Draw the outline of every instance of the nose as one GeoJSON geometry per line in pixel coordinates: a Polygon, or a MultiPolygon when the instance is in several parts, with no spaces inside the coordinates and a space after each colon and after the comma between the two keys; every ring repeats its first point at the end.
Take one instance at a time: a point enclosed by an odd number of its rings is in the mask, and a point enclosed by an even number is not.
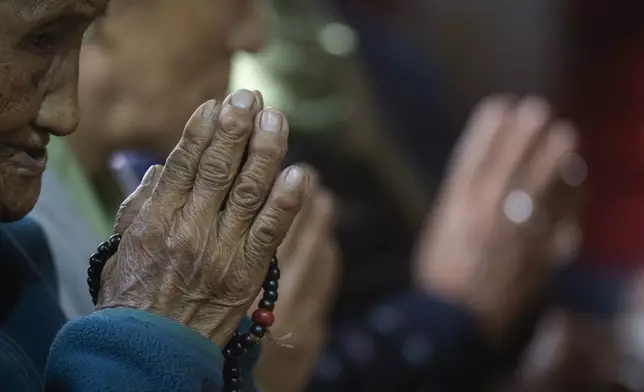
{"type": "Polygon", "coordinates": [[[63,136],[71,134],[75,130],[78,123],[79,113],[77,105],[77,92],[76,81],[70,83],[46,96],[40,107],[36,121],[36,125],[51,130],[56,136],[63,136]]]}
{"type": "Polygon", "coordinates": [[[79,48],[75,48],[52,67],[47,81],[48,91],[41,104],[35,121],[37,126],[48,129],[54,134],[58,136],[63,136],[68,135],[76,129],[79,119],[79,110],[77,105],[78,83],[79,55],[79,48]]]}

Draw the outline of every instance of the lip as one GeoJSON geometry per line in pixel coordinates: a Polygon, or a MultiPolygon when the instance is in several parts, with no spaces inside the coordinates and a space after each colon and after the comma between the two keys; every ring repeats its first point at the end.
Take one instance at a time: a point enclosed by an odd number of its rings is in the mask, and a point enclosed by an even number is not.
{"type": "Polygon", "coordinates": [[[34,147],[9,144],[5,144],[0,147],[2,151],[2,156],[5,158],[3,164],[15,166],[16,174],[26,176],[40,175],[45,171],[47,160],[47,151],[45,147],[34,147]]]}

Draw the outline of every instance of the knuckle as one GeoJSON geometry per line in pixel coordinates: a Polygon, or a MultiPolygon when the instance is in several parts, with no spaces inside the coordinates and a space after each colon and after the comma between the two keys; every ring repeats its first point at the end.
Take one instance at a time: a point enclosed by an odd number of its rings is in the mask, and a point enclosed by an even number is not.
{"type": "Polygon", "coordinates": [[[270,154],[258,154],[254,152],[248,157],[249,164],[249,168],[248,172],[255,178],[259,180],[266,173],[277,169],[273,169],[276,165],[275,161],[271,158],[270,154]]]}
{"type": "Polygon", "coordinates": [[[187,146],[198,146],[209,142],[208,135],[212,134],[213,125],[208,122],[200,121],[199,120],[198,124],[189,124],[180,140],[179,144],[183,144],[187,146]]]}
{"type": "Polygon", "coordinates": [[[219,188],[231,182],[233,175],[231,168],[231,159],[224,153],[220,151],[217,151],[212,153],[201,162],[199,173],[202,179],[207,185],[215,188],[219,188]]]}
{"type": "Polygon", "coordinates": [[[231,195],[231,201],[233,208],[241,210],[254,210],[259,208],[265,198],[266,191],[262,185],[261,179],[255,173],[246,173],[241,175],[240,175],[238,184],[233,191],[231,195]]]}
{"type": "Polygon", "coordinates": [[[183,176],[190,173],[190,167],[193,167],[197,164],[199,155],[196,147],[182,141],[175,148],[169,156],[166,164],[166,168],[172,168],[170,176],[183,176]]]}
{"type": "Polygon", "coordinates": [[[148,220],[139,219],[135,219],[129,227],[127,231],[128,236],[131,238],[144,243],[151,243],[151,241],[155,241],[158,239],[163,238],[164,232],[163,228],[159,225],[152,221],[148,220]]]}
{"type": "Polygon", "coordinates": [[[121,215],[125,214],[132,209],[133,199],[132,195],[131,195],[125,199],[120,205],[117,212],[117,220],[120,215],[121,215]]]}
{"type": "Polygon", "coordinates": [[[277,211],[282,212],[294,212],[299,209],[302,203],[302,199],[301,195],[295,192],[291,191],[287,191],[285,192],[279,192],[275,194],[271,203],[277,211]]]}
{"type": "Polygon", "coordinates": [[[260,222],[251,229],[250,236],[256,248],[255,250],[260,252],[266,248],[271,248],[277,245],[280,228],[280,224],[276,213],[270,213],[260,218],[260,222]]]}
{"type": "MultiPolygon", "coordinates": [[[[212,135],[214,128],[213,124],[209,122],[200,122],[196,127],[197,130],[200,135],[212,135]]],[[[202,137],[194,136],[190,137],[195,144],[199,144],[208,143],[208,140],[202,137]]]]}
{"type": "Polygon", "coordinates": [[[284,158],[286,152],[286,148],[283,142],[263,143],[258,142],[252,144],[252,151],[254,159],[258,160],[263,163],[267,164],[278,161],[284,158]]]}
{"type": "Polygon", "coordinates": [[[225,109],[219,118],[220,127],[224,135],[233,140],[236,140],[244,138],[249,135],[253,128],[253,121],[250,115],[243,115],[236,113],[232,108],[228,108],[228,110],[225,109]]]}

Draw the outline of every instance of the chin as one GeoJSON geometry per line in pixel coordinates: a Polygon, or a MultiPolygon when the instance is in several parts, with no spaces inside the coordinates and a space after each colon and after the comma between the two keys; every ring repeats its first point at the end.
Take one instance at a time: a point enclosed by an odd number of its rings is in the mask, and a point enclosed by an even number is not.
{"type": "Polygon", "coordinates": [[[10,176],[12,177],[3,176],[0,180],[2,190],[0,196],[0,222],[10,222],[19,220],[25,217],[34,207],[38,199],[40,192],[42,180],[42,176],[30,177],[10,176]]]}

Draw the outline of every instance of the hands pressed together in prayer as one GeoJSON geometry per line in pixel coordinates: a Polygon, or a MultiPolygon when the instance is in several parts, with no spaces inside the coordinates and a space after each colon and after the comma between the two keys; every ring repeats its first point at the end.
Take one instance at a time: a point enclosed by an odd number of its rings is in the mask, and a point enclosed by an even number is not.
{"type": "Polygon", "coordinates": [[[271,258],[307,197],[310,176],[306,169],[296,166],[280,171],[280,165],[286,151],[288,123],[281,113],[274,109],[264,109],[262,95],[241,89],[222,102],[209,101],[198,108],[188,123],[181,140],[168,159],[163,169],[153,167],[139,190],[125,202],[117,220],[116,230],[124,230],[120,250],[104,269],[98,308],[125,307],[140,309],[166,316],[197,330],[221,347],[225,345],[259,292],[271,258]],[[241,161],[248,144],[248,159],[241,161]],[[137,215],[133,212],[140,204],[141,208],[137,215]],[[125,228],[124,221],[129,221],[129,227],[125,228]]]}
{"type": "Polygon", "coordinates": [[[307,381],[325,341],[327,318],[339,272],[339,250],[333,235],[333,197],[320,183],[312,168],[294,165],[280,173],[280,165],[287,149],[288,123],[277,109],[264,109],[261,93],[239,90],[222,103],[210,101],[198,108],[188,123],[181,140],[164,166],[154,166],[149,169],[138,188],[122,204],[117,217],[114,232],[123,235],[120,250],[104,269],[101,294],[96,308],[129,307],[164,315],[195,329],[222,347],[238,327],[241,318],[253,303],[261,286],[271,257],[287,232],[287,236],[277,253],[282,269],[280,300],[276,305],[276,324],[271,328],[273,340],[264,342],[261,359],[256,369],[257,378],[268,391],[299,391],[307,381]]]}

